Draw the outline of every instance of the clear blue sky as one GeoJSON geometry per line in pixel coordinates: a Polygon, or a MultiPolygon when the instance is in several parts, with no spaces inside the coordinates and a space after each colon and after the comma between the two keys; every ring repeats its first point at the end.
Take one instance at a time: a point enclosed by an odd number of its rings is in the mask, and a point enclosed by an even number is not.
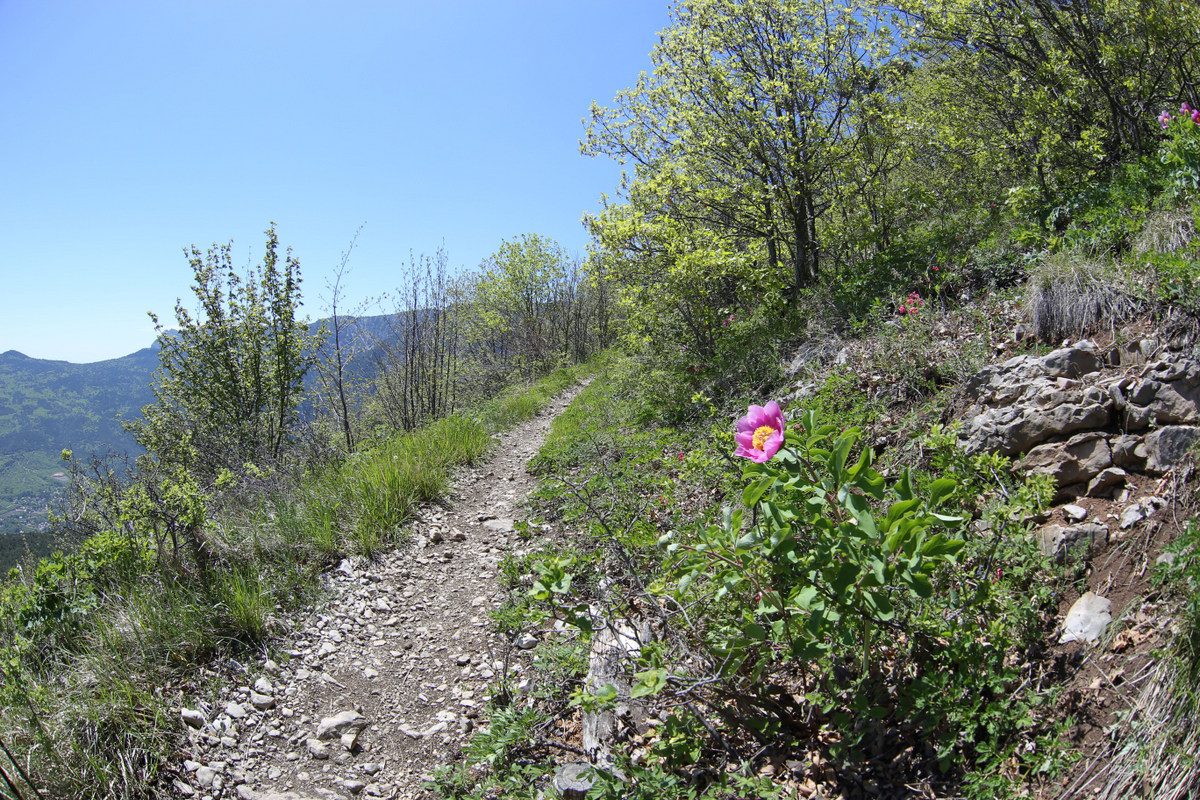
{"type": "Polygon", "coordinates": [[[233,240],[236,265],[261,258],[264,229],[272,219],[301,262],[308,315],[323,316],[320,295],[357,228],[364,225],[350,260],[348,299],[366,299],[396,288],[398,263],[445,245],[452,268],[474,267],[504,240],[529,231],[551,237],[582,256],[587,238],[578,219],[619,183],[618,166],[577,153],[590,101],[608,102],[649,66],[648,54],[668,20],[668,0],[421,0],[417,2],[259,2],[255,0],[0,0],[0,351],[15,349],[33,357],[88,361],[117,357],[152,343],[149,309],[170,321],[176,297],[190,298],[190,275],[181,247],[233,240]]]}

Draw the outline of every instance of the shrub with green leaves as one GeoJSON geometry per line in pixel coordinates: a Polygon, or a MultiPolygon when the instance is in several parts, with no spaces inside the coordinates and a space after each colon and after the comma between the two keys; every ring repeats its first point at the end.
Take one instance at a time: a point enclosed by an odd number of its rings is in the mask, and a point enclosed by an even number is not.
{"type": "Polygon", "coordinates": [[[879,637],[896,624],[898,606],[908,607],[908,595],[926,599],[933,594],[932,572],[953,561],[966,542],[955,535],[964,519],[938,510],[955,485],[949,480],[934,481],[925,495],[918,495],[907,472],[890,488],[872,466],[874,455],[870,448],[862,449],[856,462],[849,458],[861,431],[820,424],[810,411],[796,429],[786,431],[786,447],[764,463],[749,463],[742,472],[749,482],[743,494],[744,510],[727,507],[720,523],[708,527],[691,543],[664,536],[663,545],[675,557],[674,570],[679,576],[674,595],[680,604],[707,593],[717,602],[729,597],[730,613],[743,623],[715,646],[727,672],[738,672],[745,662],[751,673],[760,672],[779,656],[815,663],[838,647],[860,654],[863,673],[875,671],[879,637]],[[887,507],[878,513],[871,504],[887,499],[887,507]]]}
{"type": "MultiPolygon", "coordinates": [[[[662,537],[674,583],[657,585],[669,604],[705,621],[693,632],[708,653],[708,675],[676,672],[667,682],[682,691],[705,682],[731,697],[759,696],[777,680],[797,680],[808,703],[840,733],[836,751],[854,753],[876,725],[904,725],[926,749],[922,757],[946,770],[956,764],[995,767],[1014,754],[1017,744],[1038,733],[1040,696],[1021,694],[1021,654],[1038,637],[1040,616],[1053,598],[1040,554],[1015,521],[1049,499],[1041,486],[1013,492],[989,533],[970,534],[958,506],[961,480],[940,476],[920,485],[907,469],[891,482],[874,469],[874,451],[859,447],[860,431],[822,424],[808,411],[789,427],[780,414],[756,414],[754,408],[739,424],[739,454],[750,459],[743,469],[742,508],[726,507],[719,522],[693,533],[675,533],[662,537]]],[[[763,714],[747,721],[759,736],[788,729],[795,710],[762,700],[763,714]]],[[[960,477],[977,488],[990,464],[967,462],[960,477]]]]}

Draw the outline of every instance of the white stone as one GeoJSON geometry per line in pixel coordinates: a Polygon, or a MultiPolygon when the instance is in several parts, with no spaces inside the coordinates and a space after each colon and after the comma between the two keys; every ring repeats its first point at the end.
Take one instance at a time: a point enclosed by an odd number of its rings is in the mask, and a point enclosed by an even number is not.
{"type": "Polygon", "coordinates": [[[266,694],[262,694],[252,691],[250,695],[251,704],[258,710],[265,710],[273,708],[276,702],[273,696],[266,694]]]}
{"type": "Polygon", "coordinates": [[[194,728],[201,728],[206,724],[206,720],[204,716],[200,711],[186,708],[181,708],[180,712],[182,721],[188,726],[194,728]]]}
{"type": "Polygon", "coordinates": [[[207,788],[212,786],[216,777],[217,772],[208,766],[203,766],[196,770],[195,775],[198,783],[203,787],[207,788]]]}
{"type": "Polygon", "coordinates": [[[1065,515],[1069,518],[1075,521],[1081,521],[1087,517],[1088,513],[1087,509],[1075,504],[1063,505],[1062,509],[1065,515]]]}
{"type": "Polygon", "coordinates": [[[1145,509],[1139,504],[1135,504],[1125,509],[1121,516],[1119,525],[1123,529],[1128,529],[1146,517],[1145,509]]]}
{"type": "Polygon", "coordinates": [[[322,740],[332,738],[353,729],[361,729],[369,723],[358,711],[348,710],[339,713],[333,716],[322,719],[316,733],[316,737],[322,740]]]}
{"type": "Polygon", "coordinates": [[[329,754],[327,749],[323,742],[318,739],[312,738],[308,738],[306,744],[308,751],[313,759],[322,760],[329,758],[329,754]]]}
{"type": "Polygon", "coordinates": [[[1111,603],[1107,598],[1088,592],[1078,599],[1071,607],[1064,622],[1062,635],[1059,640],[1060,644],[1076,641],[1083,641],[1093,643],[1098,640],[1112,619],[1110,612],[1111,603]]]}

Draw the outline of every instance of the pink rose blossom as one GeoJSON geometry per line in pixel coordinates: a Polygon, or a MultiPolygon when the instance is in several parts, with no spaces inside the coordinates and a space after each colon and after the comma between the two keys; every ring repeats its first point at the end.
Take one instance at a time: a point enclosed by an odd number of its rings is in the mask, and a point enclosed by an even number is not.
{"type": "Polygon", "coordinates": [[[734,455],[747,458],[757,463],[763,463],[773,458],[783,444],[786,425],[781,409],[775,401],[769,401],[765,407],[750,404],[747,415],[738,420],[735,438],[737,445],[734,455]]]}

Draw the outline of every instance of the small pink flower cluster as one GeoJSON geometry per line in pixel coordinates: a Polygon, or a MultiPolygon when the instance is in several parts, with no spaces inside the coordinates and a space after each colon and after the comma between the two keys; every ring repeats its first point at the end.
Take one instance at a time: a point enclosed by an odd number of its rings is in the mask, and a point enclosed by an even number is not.
{"type": "MultiPolygon", "coordinates": [[[[1179,113],[1182,118],[1190,118],[1193,123],[1200,125],[1200,109],[1193,109],[1185,102],[1181,105],[1179,113]]],[[[1167,129],[1172,118],[1169,111],[1164,110],[1159,116],[1158,119],[1163,129],[1167,129]]]]}
{"type": "Polygon", "coordinates": [[[897,312],[900,316],[908,315],[916,315],[924,305],[924,301],[918,292],[911,292],[906,299],[907,300],[898,307],[897,312]]]}

